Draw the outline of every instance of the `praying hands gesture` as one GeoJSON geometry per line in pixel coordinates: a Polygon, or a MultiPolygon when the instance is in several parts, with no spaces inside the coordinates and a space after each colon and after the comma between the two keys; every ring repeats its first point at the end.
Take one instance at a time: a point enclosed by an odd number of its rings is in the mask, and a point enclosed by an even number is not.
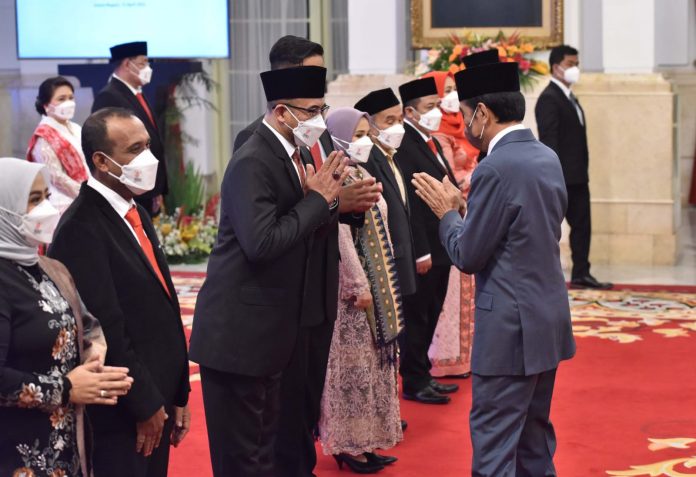
{"type": "Polygon", "coordinates": [[[446,175],[441,183],[426,173],[414,173],[412,183],[416,189],[416,193],[428,206],[440,220],[449,210],[457,210],[463,215],[466,210],[466,204],[462,197],[460,189],[450,182],[446,175]]]}
{"type": "Polygon", "coordinates": [[[343,152],[333,151],[327,158],[324,164],[319,171],[315,171],[314,166],[310,165],[306,166],[306,177],[305,191],[313,190],[322,195],[329,205],[337,198],[341,189],[342,185],[349,173],[349,169],[347,167],[348,161],[344,156],[343,152]]]}

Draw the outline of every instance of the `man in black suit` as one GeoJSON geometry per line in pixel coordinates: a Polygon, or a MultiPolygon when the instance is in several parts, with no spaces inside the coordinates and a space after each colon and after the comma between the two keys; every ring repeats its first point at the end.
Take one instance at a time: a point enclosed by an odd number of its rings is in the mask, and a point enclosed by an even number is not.
{"type": "MultiPolygon", "coordinates": [[[[306,288],[312,292],[303,305],[297,343],[287,367],[283,373],[281,388],[281,407],[278,436],[276,441],[277,475],[284,477],[300,477],[311,476],[316,463],[314,440],[315,429],[319,422],[320,402],[325,379],[334,322],[336,318],[338,293],[338,227],[315,235],[307,263],[306,288]]],[[[279,39],[273,46],[269,54],[271,70],[276,70],[301,66],[324,66],[323,49],[321,45],[300,37],[288,35],[279,39]]],[[[339,221],[360,227],[364,219],[364,212],[375,203],[381,190],[373,177],[342,188],[339,197],[339,221]]],[[[304,164],[312,164],[316,170],[320,170],[326,158],[334,150],[329,132],[324,132],[311,147],[300,146],[300,154],[304,164]]],[[[263,115],[238,134],[235,140],[235,152],[245,143],[263,121],[263,115]]]]}
{"type": "Polygon", "coordinates": [[[94,433],[93,461],[96,476],[166,477],[170,444],[177,446],[188,430],[190,418],[187,406],[189,390],[189,370],[185,338],[176,293],[153,226],[146,211],[134,202],[134,197],[154,186],[158,164],[148,148],[150,140],[143,122],[127,110],[120,108],[105,108],[91,115],[82,127],[82,147],[92,173],[88,182],[82,185],[79,195],[62,217],[48,254],[67,266],[87,307],[99,318],[108,346],[106,364],[127,367],[134,379],[132,390],[114,406],[92,406],[87,409],[94,433]]]}
{"type": "Polygon", "coordinates": [[[416,276],[415,260],[406,182],[403,172],[394,159],[394,155],[399,147],[404,134],[403,119],[403,111],[398,99],[390,87],[371,92],[356,103],[354,108],[369,114],[371,128],[370,135],[375,145],[372,149],[368,162],[364,166],[383,186],[383,196],[388,205],[389,215],[388,223],[402,298],[416,293],[416,276]]]}
{"type": "Polygon", "coordinates": [[[444,302],[447,291],[451,262],[439,239],[438,231],[439,223],[438,219],[423,201],[416,195],[411,181],[414,173],[426,172],[441,181],[446,175],[452,183],[456,185],[456,180],[438,142],[430,134],[438,129],[442,114],[438,108],[439,99],[434,78],[422,78],[404,84],[399,87],[405,119],[405,134],[394,159],[404,172],[411,208],[411,226],[415,250],[417,276],[417,292],[404,298],[405,312],[405,325],[401,343],[401,363],[400,370],[403,380],[403,398],[427,404],[447,404],[451,399],[445,394],[457,391],[459,386],[439,383],[430,376],[430,363],[428,352],[444,302]]]}
{"type": "Polygon", "coordinates": [[[167,168],[165,156],[164,142],[152,108],[142,93],[142,87],[149,83],[152,72],[147,55],[147,42],[132,42],[114,46],[110,49],[111,53],[110,63],[116,65],[113,74],[106,86],[96,95],[92,108],[92,112],[107,107],[121,107],[129,110],[143,122],[150,137],[150,149],[154,155],[160,162],[155,186],[151,191],[136,197],[136,202],[143,206],[151,216],[158,213],[162,204],[163,196],[167,194],[168,188],[167,168]]]}
{"type": "Polygon", "coordinates": [[[261,74],[268,105],[264,121],[229,163],[223,180],[220,231],[208,267],[208,275],[197,300],[191,344],[191,358],[200,364],[214,476],[276,476],[274,442],[278,429],[281,401],[281,376],[298,354],[297,350],[308,342],[301,339],[306,307],[313,306],[335,315],[335,302],[328,296],[337,291],[337,255],[324,274],[317,279],[310,260],[315,241],[319,236],[336,234],[338,219],[338,192],[348,172],[341,153],[331,153],[322,168],[316,174],[312,165],[305,167],[298,152],[300,145],[311,146],[322,131],[326,69],[310,66],[267,71],[261,74]],[[330,300],[334,305],[333,311],[325,309],[330,300]],[[332,283],[323,283],[330,274],[332,283]]]}
{"type": "Polygon", "coordinates": [[[591,275],[589,258],[591,235],[591,220],[588,166],[589,160],[584,111],[571,90],[572,85],[578,81],[580,73],[578,51],[566,44],[551,49],[550,64],[552,71],[551,81],[540,96],[536,104],[535,113],[540,141],[555,151],[560,160],[568,193],[568,205],[566,217],[571,229],[570,236],[570,243],[573,265],[571,276],[571,286],[579,288],[609,289],[613,284],[600,282],[591,275]]]}

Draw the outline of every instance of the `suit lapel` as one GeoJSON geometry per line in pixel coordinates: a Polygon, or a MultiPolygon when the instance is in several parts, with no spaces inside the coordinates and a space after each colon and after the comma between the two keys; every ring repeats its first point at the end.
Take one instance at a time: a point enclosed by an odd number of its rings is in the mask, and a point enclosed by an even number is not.
{"type": "Polygon", "coordinates": [[[578,116],[578,112],[570,98],[566,96],[562,89],[556,84],[553,82],[550,83],[559,98],[565,106],[564,106],[569,113],[572,113],[573,117],[577,120],[578,125],[584,128],[585,118],[584,111],[580,105],[579,101],[577,103],[583,117],[583,121],[581,122],[578,116]]]}
{"type": "MultiPolygon", "coordinates": [[[[296,170],[291,158],[288,155],[285,149],[277,137],[270,130],[266,124],[261,123],[256,131],[258,133],[264,138],[276,157],[282,161],[285,169],[296,193],[300,199],[305,196],[296,170]]],[[[303,157],[303,152],[301,147],[300,155],[302,160],[306,161],[303,157]]]]}
{"type": "MultiPolygon", "coordinates": [[[[152,129],[157,131],[157,126],[151,122],[147,113],[144,109],[140,102],[130,89],[121,81],[113,77],[110,81],[113,88],[121,94],[130,104],[132,109],[143,122],[147,126],[148,130],[152,129]]],[[[143,94],[145,101],[154,117],[154,113],[151,106],[143,94]]]]}
{"type": "Polygon", "coordinates": [[[453,185],[457,186],[457,182],[453,172],[445,156],[441,146],[438,140],[433,137],[433,140],[435,144],[439,154],[442,159],[442,164],[436,157],[437,164],[441,166],[441,170],[444,162],[444,169],[446,174],[449,178],[453,185]]]}
{"type": "MultiPolygon", "coordinates": [[[[400,198],[401,198],[401,192],[397,180],[391,167],[388,163],[388,158],[381,152],[375,144],[373,152],[373,159],[380,170],[400,198]]],[[[399,201],[408,212],[408,193],[405,194],[406,202],[405,204],[403,199],[399,201]]],[[[398,164],[394,161],[395,166],[401,175],[403,181],[405,181],[405,177],[398,164]]],[[[404,183],[404,188],[407,185],[404,183]]]]}
{"type": "MultiPolygon", "coordinates": [[[[135,252],[141,262],[149,271],[152,276],[158,283],[163,292],[165,291],[158,277],[136,238],[126,224],[124,219],[119,216],[113,208],[103,196],[85,184],[83,187],[88,190],[98,208],[103,215],[114,227],[120,231],[122,238],[128,242],[130,246],[135,252]]],[[[172,295],[167,297],[170,299],[176,295],[172,295]]],[[[161,271],[161,265],[158,259],[158,263],[161,271]]],[[[155,250],[156,258],[158,250],[155,250]]]]}

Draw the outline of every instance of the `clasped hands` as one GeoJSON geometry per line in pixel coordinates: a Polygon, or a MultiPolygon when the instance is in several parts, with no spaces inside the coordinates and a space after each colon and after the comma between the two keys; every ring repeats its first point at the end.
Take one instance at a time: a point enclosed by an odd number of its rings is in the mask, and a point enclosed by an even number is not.
{"type": "Polygon", "coordinates": [[[412,183],[416,189],[416,193],[428,206],[440,220],[448,212],[452,210],[457,210],[463,216],[466,211],[466,203],[462,197],[461,190],[451,183],[446,175],[441,182],[426,173],[413,173],[412,183]]]}
{"type": "Polygon", "coordinates": [[[345,181],[349,174],[348,161],[342,151],[332,151],[318,172],[311,164],[306,166],[306,172],[307,178],[305,186],[306,191],[313,190],[322,195],[329,205],[339,196],[339,213],[361,213],[370,209],[379,199],[383,186],[373,178],[364,179],[344,186],[345,181]]]}

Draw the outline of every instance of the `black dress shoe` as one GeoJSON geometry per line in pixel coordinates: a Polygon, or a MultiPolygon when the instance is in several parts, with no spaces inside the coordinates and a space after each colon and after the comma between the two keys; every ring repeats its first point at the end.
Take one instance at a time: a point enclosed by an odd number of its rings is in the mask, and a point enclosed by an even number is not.
{"type": "Polygon", "coordinates": [[[469,372],[460,374],[452,375],[448,375],[444,377],[447,379],[466,379],[470,378],[471,374],[472,373],[469,372]]]}
{"type": "Polygon", "coordinates": [[[384,469],[384,465],[368,462],[370,461],[363,462],[345,454],[332,455],[337,463],[338,467],[342,470],[345,463],[352,472],[360,474],[371,474],[376,473],[384,469]]]}
{"type": "Polygon", "coordinates": [[[371,452],[367,452],[363,454],[367,458],[368,462],[385,466],[390,465],[394,463],[399,460],[397,458],[392,456],[382,455],[375,453],[371,452]]]}
{"type": "Polygon", "coordinates": [[[401,420],[401,426],[402,432],[406,430],[408,426],[408,424],[406,420],[401,420]]]}
{"type": "Polygon", "coordinates": [[[437,382],[433,379],[430,383],[430,387],[439,393],[444,394],[448,394],[453,393],[459,390],[459,385],[455,384],[446,384],[437,382]]]}
{"type": "Polygon", "coordinates": [[[414,401],[425,404],[447,404],[451,401],[449,397],[438,392],[431,387],[427,385],[426,387],[417,392],[418,393],[411,394],[404,392],[403,395],[403,399],[414,401]]]}
{"type": "Polygon", "coordinates": [[[598,282],[592,275],[588,274],[583,276],[574,278],[571,281],[571,288],[592,289],[603,290],[607,290],[612,288],[614,284],[607,282],[598,282]]]}

